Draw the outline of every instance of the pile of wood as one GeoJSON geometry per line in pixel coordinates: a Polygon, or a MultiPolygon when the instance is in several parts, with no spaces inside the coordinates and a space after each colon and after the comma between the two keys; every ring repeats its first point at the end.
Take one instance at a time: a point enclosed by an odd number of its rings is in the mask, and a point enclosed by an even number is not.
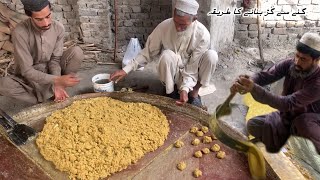
{"type": "Polygon", "coordinates": [[[14,53],[13,52],[13,46],[11,40],[11,34],[12,30],[16,25],[18,23],[28,18],[29,17],[24,14],[23,14],[10,10],[7,6],[2,3],[0,3],[0,56],[8,52],[14,53]]]}
{"type": "Polygon", "coordinates": [[[10,71],[9,71],[12,66],[14,63],[12,54],[14,50],[11,40],[11,33],[13,29],[17,24],[18,23],[28,18],[25,14],[23,14],[13,11],[6,6],[5,4],[1,3],[0,4],[0,77],[2,76],[6,76],[8,75],[10,71]]]}
{"type": "Polygon", "coordinates": [[[84,61],[91,62],[97,62],[98,60],[98,54],[102,52],[102,49],[99,48],[94,45],[96,44],[86,43],[82,42],[84,41],[75,40],[71,40],[64,43],[64,50],[68,49],[69,48],[74,46],[78,46],[83,50],[84,54],[84,61]]]}

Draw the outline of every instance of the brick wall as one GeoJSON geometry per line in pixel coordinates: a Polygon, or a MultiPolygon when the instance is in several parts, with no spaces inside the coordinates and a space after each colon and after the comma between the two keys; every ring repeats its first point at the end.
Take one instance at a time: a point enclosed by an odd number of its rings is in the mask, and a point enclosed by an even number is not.
{"type": "MultiPolygon", "coordinates": [[[[114,0],[50,0],[53,8],[53,18],[63,24],[66,30],[66,40],[77,38],[81,36],[86,43],[93,43],[105,50],[114,48],[115,20],[114,0]]],[[[121,1],[117,1],[117,22],[118,28],[117,39],[118,49],[121,51],[125,51],[131,37],[137,37],[139,40],[141,45],[143,46],[148,36],[157,25],[162,21],[168,18],[172,17],[172,6],[171,1],[165,0],[123,0],[121,1]]],[[[11,9],[19,12],[24,13],[23,5],[20,0],[0,0],[0,2],[5,3],[11,9]]],[[[102,60],[109,59],[110,56],[101,55],[102,60]]]]}
{"type": "MultiPolygon", "coordinates": [[[[171,1],[163,0],[123,0],[121,1],[117,1],[117,24],[118,28],[117,35],[117,46],[120,51],[125,51],[126,47],[130,40],[130,38],[137,37],[139,40],[141,45],[143,46],[148,36],[156,26],[158,24],[162,21],[172,16],[171,11],[171,1]]],[[[79,12],[80,26],[83,33],[83,38],[85,42],[94,43],[101,46],[103,50],[114,48],[115,22],[115,17],[114,0],[93,0],[89,1],[85,0],[78,0],[79,12]]],[[[100,54],[99,58],[102,60],[107,60],[111,58],[109,54],[100,54]]]]}
{"type": "Polygon", "coordinates": [[[88,43],[93,43],[99,45],[104,45],[105,48],[109,48],[113,47],[112,40],[113,36],[111,31],[111,27],[112,27],[110,19],[111,15],[111,9],[108,0],[90,0],[92,1],[84,0],[78,0],[79,12],[79,17],[80,25],[83,35],[83,40],[88,43]]]}
{"type": "MultiPolygon", "coordinates": [[[[261,26],[262,32],[262,36],[264,45],[270,46],[275,45],[280,45],[289,43],[293,43],[299,36],[305,32],[309,31],[316,32],[320,32],[320,0],[263,0],[261,8],[262,8],[262,12],[266,12],[270,8],[274,7],[274,14],[263,15],[261,16],[262,22],[261,26]],[[305,15],[300,15],[292,16],[292,13],[300,11],[301,13],[303,8],[306,8],[305,15]],[[277,12],[288,12],[291,14],[280,15],[282,16],[277,16],[277,12]]],[[[242,16],[236,16],[235,39],[240,40],[239,42],[247,46],[255,45],[257,42],[258,30],[257,19],[257,15],[251,15],[245,18],[242,13],[242,16]]],[[[248,12],[252,10],[255,6],[254,5],[244,10],[248,12]]],[[[244,5],[240,3],[242,7],[244,5]]]]}
{"type": "MultiPolygon", "coordinates": [[[[118,40],[119,48],[122,48],[123,51],[131,38],[136,37],[139,39],[141,45],[143,46],[148,36],[159,23],[168,18],[172,17],[171,11],[172,13],[171,1],[165,0],[125,0],[121,1],[118,1],[117,10],[118,8],[118,19],[117,17],[118,25],[118,40]]],[[[114,24],[116,16],[112,15],[112,23],[114,24]]],[[[114,8],[113,0],[111,2],[112,9],[114,8]]]]}

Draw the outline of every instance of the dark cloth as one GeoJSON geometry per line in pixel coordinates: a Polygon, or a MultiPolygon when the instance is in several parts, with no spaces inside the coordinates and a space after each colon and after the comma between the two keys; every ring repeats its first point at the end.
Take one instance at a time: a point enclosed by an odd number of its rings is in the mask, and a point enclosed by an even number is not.
{"type": "Polygon", "coordinates": [[[29,11],[36,11],[34,12],[40,11],[49,4],[49,1],[47,0],[21,0],[22,4],[23,4],[24,8],[25,9],[29,11]]]}
{"type": "Polygon", "coordinates": [[[256,83],[251,93],[254,99],[261,103],[266,104],[280,111],[263,116],[253,117],[248,123],[248,129],[250,133],[260,139],[265,144],[268,151],[273,152],[277,152],[286,142],[290,135],[298,135],[310,139],[316,147],[319,154],[320,152],[320,74],[320,69],[318,66],[307,78],[298,78],[291,76],[289,71],[291,66],[294,64],[294,59],[288,59],[280,62],[274,66],[266,70],[256,74],[252,79],[256,83]],[[285,77],[282,94],[280,95],[273,94],[261,87],[270,84],[279,80],[284,77],[285,77]]]}
{"type": "Polygon", "coordinates": [[[272,152],[278,152],[281,148],[286,142],[290,136],[290,135],[294,135],[299,136],[310,139],[314,144],[317,151],[320,155],[320,141],[319,137],[320,127],[320,114],[314,113],[305,113],[297,117],[290,122],[290,120],[282,119],[279,111],[268,114],[255,117],[249,120],[247,126],[248,132],[254,136],[262,141],[266,146],[267,151],[272,152]]]}

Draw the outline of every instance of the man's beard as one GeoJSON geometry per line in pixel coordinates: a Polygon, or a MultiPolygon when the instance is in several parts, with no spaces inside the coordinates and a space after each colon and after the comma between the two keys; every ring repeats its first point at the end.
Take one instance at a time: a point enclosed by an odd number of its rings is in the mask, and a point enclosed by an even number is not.
{"type": "Polygon", "coordinates": [[[186,34],[186,30],[179,32],[177,32],[177,35],[179,38],[185,36],[186,34]]]}
{"type": "Polygon", "coordinates": [[[312,74],[315,70],[317,66],[313,66],[310,70],[307,71],[299,70],[296,69],[296,65],[292,64],[290,67],[289,72],[290,76],[294,77],[295,78],[299,78],[303,79],[306,78],[312,74]]]}
{"type": "Polygon", "coordinates": [[[51,24],[49,24],[49,25],[44,27],[40,27],[41,30],[49,30],[51,26],[51,24]]]}

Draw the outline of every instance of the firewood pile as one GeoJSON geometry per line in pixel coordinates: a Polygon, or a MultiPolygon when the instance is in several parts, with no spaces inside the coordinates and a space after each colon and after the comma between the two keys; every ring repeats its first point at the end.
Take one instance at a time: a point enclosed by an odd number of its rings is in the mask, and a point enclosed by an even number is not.
{"type": "Polygon", "coordinates": [[[26,15],[10,10],[8,7],[1,3],[0,4],[0,76],[6,76],[9,74],[9,70],[12,66],[14,64],[12,54],[14,50],[13,45],[11,41],[11,33],[13,29],[17,24],[18,23],[28,18],[26,15]]]}
{"type": "Polygon", "coordinates": [[[11,10],[6,6],[4,4],[0,3],[0,55],[9,52],[13,53],[13,46],[11,40],[11,33],[13,29],[17,24],[18,23],[28,18],[29,17],[24,14],[22,14],[11,10]]]}

